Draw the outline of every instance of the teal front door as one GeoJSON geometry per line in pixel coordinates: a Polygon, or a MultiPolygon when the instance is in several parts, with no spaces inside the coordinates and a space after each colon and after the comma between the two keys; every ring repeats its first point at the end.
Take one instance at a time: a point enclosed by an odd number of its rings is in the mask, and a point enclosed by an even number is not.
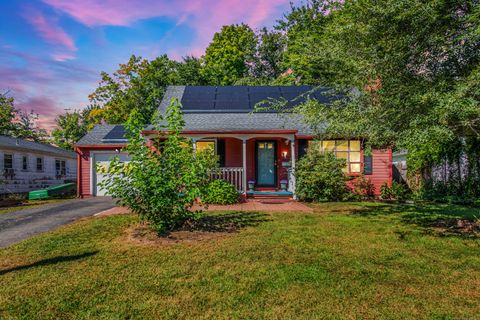
{"type": "Polygon", "coordinates": [[[276,161],[276,141],[256,141],[256,174],[257,186],[262,187],[275,187],[277,182],[276,161]]]}

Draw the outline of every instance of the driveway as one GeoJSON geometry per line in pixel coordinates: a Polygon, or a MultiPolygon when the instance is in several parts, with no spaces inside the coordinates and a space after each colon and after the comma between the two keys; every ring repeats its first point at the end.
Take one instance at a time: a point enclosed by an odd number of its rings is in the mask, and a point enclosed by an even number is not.
{"type": "Polygon", "coordinates": [[[73,199],[68,201],[46,205],[0,215],[0,248],[28,238],[41,233],[52,230],[60,226],[67,224],[84,217],[91,216],[97,213],[115,207],[114,203],[110,197],[95,197],[86,199],[73,199]]]}

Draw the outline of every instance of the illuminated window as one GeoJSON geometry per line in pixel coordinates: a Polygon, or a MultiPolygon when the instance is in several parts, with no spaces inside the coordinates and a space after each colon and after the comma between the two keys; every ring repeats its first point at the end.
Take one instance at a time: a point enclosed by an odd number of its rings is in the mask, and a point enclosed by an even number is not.
{"type": "Polygon", "coordinates": [[[322,141],[309,141],[309,147],[319,148],[322,151],[330,152],[334,152],[335,156],[340,159],[344,159],[346,161],[346,165],[343,171],[349,173],[360,173],[362,168],[361,159],[361,142],[358,140],[324,140],[322,141]]]}
{"type": "Polygon", "coordinates": [[[196,144],[196,148],[197,152],[200,152],[205,150],[210,149],[214,151],[215,151],[215,141],[197,141],[196,144]]]}

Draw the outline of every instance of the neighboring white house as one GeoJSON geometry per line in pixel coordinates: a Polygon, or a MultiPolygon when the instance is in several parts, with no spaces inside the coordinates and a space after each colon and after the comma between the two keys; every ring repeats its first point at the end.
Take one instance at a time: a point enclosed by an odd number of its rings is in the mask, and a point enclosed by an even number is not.
{"type": "Polygon", "coordinates": [[[23,193],[67,182],[76,182],[77,166],[76,153],[49,145],[0,135],[0,194],[19,193],[23,193]]]}

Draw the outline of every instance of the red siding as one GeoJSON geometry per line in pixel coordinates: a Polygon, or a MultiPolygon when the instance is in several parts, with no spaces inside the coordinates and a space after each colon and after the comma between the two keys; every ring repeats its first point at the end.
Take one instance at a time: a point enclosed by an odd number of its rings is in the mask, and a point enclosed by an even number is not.
{"type": "Polygon", "coordinates": [[[375,194],[380,196],[380,189],[381,185],[387,182],[390,186],[392,182],[392,152],[390,148],[386,150],[373,150],[372,155],[372,175],[368,176],[371,180],[375,187],[375,194]]]}
{"type": "Polygon", "coordinates": [[[77,192],[79,197],[91,196],[90,183],[90,178],[91,180],[90,173],[90,150],[79,149],[78,151],[80,154],[80,171],[78,172],[79,178],[78,176],[78,181],[80,181],[79,191],[77,192]]]}
{"type": "Polygon", "coordinates": [[[242,167],[243,165],[243,161],[242,152],[243,144],[242,140],[237,139],[233,138],[225,138],[225,166],[228,167],[242,167]]]}

